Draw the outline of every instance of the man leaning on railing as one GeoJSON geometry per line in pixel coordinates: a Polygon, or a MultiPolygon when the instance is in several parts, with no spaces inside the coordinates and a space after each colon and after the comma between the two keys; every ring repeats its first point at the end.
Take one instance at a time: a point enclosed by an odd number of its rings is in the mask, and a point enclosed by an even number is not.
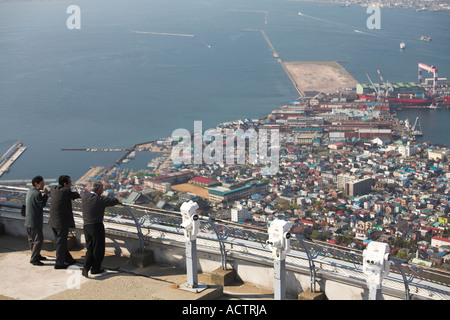
{"type": "Polygon", "coordinates": [[[105,272],[101,267],[105,252],[105,231],[103,221],[105,211],[105,207],[114,206],[120,203],[118,199],[111,197],[102,196],[103,189],[103,185],[101,181],[94,181],[91,185],[89,193],[88,191],[81,193],[83,221],[84,223],[83,229],[87,248],[86,259],[82,272],[83,276],[88,277],[89,270],[93,274],[99,274],[105,272]]]}
{"type": "Polygon", "coordinates": [[[51,226],[56,240],[56,260],[54,268],[57,269],[66,269],[77,262],[71,255],[67,246],[67,239],[70,228],[75,228],[75,225],[72,208],[72,200],[78,199],[80,196],[78,193],[71,190],[72,182],[70,176],[62,175],[58,179],[59,184],[51,188],[50,195],[51,193],[50,214],[49,225],[51,226]]]}

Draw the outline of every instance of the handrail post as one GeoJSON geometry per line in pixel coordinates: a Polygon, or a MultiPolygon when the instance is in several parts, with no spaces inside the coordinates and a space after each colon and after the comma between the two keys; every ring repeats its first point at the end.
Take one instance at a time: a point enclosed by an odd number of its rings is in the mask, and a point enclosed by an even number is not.
{"type": "Polygon", "coordinates": [[[400,272],[401,273],[405,288],[405,300],[410,300],[410,295],[409,282],[407,278],[404,270],[401,264],[401,262],[391,258],[392,263],[393,262],[400,272]]]}
{"type": "Polygon", "coordinates": [[[208,220],[208,222],[211,227],[215,233],[217,237],[219,244],[221,255],[221,264],[222,270],[226,271],[227,269],[227,260],[226,251],[223,239],[221,236],[219,231],[217,227],[214,223],[214,218],[209,217],[208,220]]]}
{"type": "Polygon", "coordinates": [[[139,240],[140,245],[139,247],[139,251],[144,254],[145,246],[142,231],[138,220],[136,216],[133,211],[133,209],[127,206],[125,206],[125,207],[130,215],[133,219],[135,223],[139,240]]]}
{"type": "Polygon", "coordinates": [[[311,253],[308,247],[301,237],[297,235],[296,238],[299,241],[306,253],[308,260],[310,272],[310,291],[314,293],[316,292],[316,273],[314,261],[311,255],[311,253]]]}

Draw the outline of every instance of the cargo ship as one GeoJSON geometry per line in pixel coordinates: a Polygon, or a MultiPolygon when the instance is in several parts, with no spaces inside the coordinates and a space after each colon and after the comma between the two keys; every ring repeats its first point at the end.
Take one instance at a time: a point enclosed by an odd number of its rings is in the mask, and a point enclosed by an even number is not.
{"type": "MultiPolygon", "coordinates": [[[[422,106],[424,107],[446,105],[449,99],[441,95],[438,91],[438,70],[436,66],[429,66],[423,63],[418,63],[418,81],[403,83],[404,82],[390,83],[384,81],[377,66],[377,69],[382,85],[373,83],[369,76],[366,74],[371,84],[358,83],[356,87],[356,91],[360,99],[385,101],[383,102],[389,102],[390,106],[422,106]],[[434,74],[433,81],[432,91],[429,84],[424,85],[422,79],[422,69],[434,74]]],[[[443,90],[448,87],[448,84],[442,83],[445,84],[445,88],[440,88],[443,90]]]]}
{"type": "Polygon", "coordinates": [[[408,98],[404,97],[394,97],[390,96],[384,97],[376,97],[378,96],[360,94],[359,97],[361,99],[372,100],[376,100],[378,99],[387,101],[395,105],[408,106],[428,106],[433,103],[433,100],[428,98],[421,98],[417,97],[417,98],[412,97],[408,98]]]}

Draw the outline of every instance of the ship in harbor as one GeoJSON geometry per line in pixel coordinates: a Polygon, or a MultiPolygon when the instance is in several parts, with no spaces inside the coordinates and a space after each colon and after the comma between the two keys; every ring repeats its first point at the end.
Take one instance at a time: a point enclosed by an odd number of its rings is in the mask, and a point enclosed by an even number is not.
{"type": "Polygon", "coordinates": [[[433,103],[433,99],[429,98],[417,97],[410,97],[413,95],[409,95],[409,97],[403,96],[396,96],[398,97],[392,96],[388,96],[380,97],[376,95],[362,94],[360,94],[359,97],[360,99],[373,100],[383,100],[393,104],[393,105],[408,106],[428,106],[433,103]]]}
{"type": "Polygon", "coordinates": [[[403,82],[392,83],[384,81],[378,68],[376,68],[382,84],[373,83],[370,79],[370,84],[357,84],[356,90],[360,99],[389,102],[390,106],[418,106],[429,107],[430,105],[435,106],[445,104],[446,98],[442,96],[438,93],[438,71],[436,66],[429,66],[422,63],[418,63],[418,68],[419,70],[417,82],[403,82]],[[424,85],[422,79],[422,69],[433,74],[433,85],[424,85]]]}
{"type": "Polygon", "coordinates": [[[423,86],[413,82],[407,83],[383,83],[383,85],[375,84],[371,83],[370,85],[366,84],[357,84],[357,92],[360,99],[364,99],[370,101],[383,101],[387,102],[392,106],[430,106],[434,101],[430,95],[424,90],[423,86]],[[403,93],[408,91],[412,93],[403,93]]]}

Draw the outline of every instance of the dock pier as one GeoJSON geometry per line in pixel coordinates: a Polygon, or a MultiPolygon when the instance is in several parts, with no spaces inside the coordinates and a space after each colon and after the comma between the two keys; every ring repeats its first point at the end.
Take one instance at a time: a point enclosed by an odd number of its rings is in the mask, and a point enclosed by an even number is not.
{"type": "Polygon", "coordinates": [[[14,143],[8,150],[0,159],[0,178],[5,172],[9,171],[9,169],[12,165],[20,156],[27,148],[25,147],[21,141],[14,143]]]}
{"type": "Polygon", "coordinates": [[[259,32],[261,33],[271,49],[273,53],[273,55],[281,65],[294,86],[295,90],[296,90],[300,97],[304,97],[305,95],[296,82],[294,77],[288,69],[280,57],[274,46],[272,44],[264,30],[243,28],[240,30],[247,32],[259,32]]]}
{"type": "Polygon", "coordinates": [[[195,37],[195,35],[191,34],[187,34],[169,33],[156,32],[144,31],[139,31],[133,30],[133,33],[140,34],[160,35],[167,36],[187,37],[195,37]]]}
{"type": "Polygon", "coordinates": [[[128,148],[61,148],[62,151],[79,151],[96,152],[100,151],[103,152],[117,152],[126,151],[130,149],[128,148]]]}
{"type": "Polygon", "coordinates": [[[130,148],[126,149],[126,150],[125,154],[121,156],[117,161],[116,159],[116,164],[120,165],[124,160],[128,158],[131,153],[136,150],[137,145],[136,144],[134,145],[130,148]]]}
{"type": "Polygon", "coordinates": [[[152,141],[136,144],[132,145],[131,147],[125,148],[95,148],[63,147],[60,149],[63,151],[74,151],[97,152],[126,152],[118,158],[115,162],[115,164],[119,165],[126,161],[125,160],[129,159],[133,157],[132,153],[142,151],[149,151],[153,153],[170,153],[170,149],[165,148],[159,149],[154,146],[156,144],[156,140],[152,141]]]}
{"type": "MultiPolygon", "coordinates": [[[[18,185],[22,186],[24,185],[31,184],[31,179],[15,179],[13,180],[0,180],[0,184],[5,185],[11,185],[15,186],[18,185]]],[[[53,178],[45,178],[45,181],[46,185],[57,182],[57,179],[53,178]]]]}
{"type": "Polygon", "coordinates": [[[132,147],[128,148],[70,148],[64,147],[60,149],[63,151],[77,151],[98,152],[121,152],[125,151],[125,155],[124,153],[119,159],[114,162],[119,165],[129,156],[131,152],[135,151],[137,145],[133,145],[132,147]]]}

